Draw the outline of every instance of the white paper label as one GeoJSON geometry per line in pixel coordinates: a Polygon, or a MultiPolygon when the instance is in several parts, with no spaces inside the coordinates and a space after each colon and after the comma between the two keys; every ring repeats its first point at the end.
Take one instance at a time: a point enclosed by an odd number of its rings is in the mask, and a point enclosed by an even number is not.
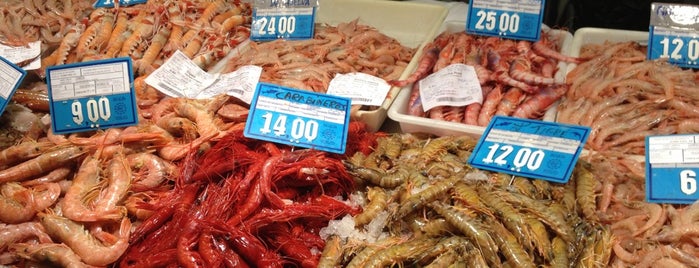
{"type": "Polygon", "coordinates": [[[657,164],[676,164],[699,163],[699,140],[698,142],[699,135],[673,135],[671,136],[654,136],[648,138],[648,146],[647,151],[649,163],[659,167],[657,164]]]}
{"type": "Polygon", "coordinates": [[[420,95],[424,111],[427,111],[437,106],[464,106],[473,103],[482,103],[483,99],[482,92],[479,81],[473,66],[462,64],[452,64],[432,74],[419,81],[420,95]]]}
{"type": "Polygon", "coordinates": [[[217,79],[220,74],[211,74],[204,71],[184,54],[178,50],[160,67],[148,76],[145,81],[148,85],[152,86],[166,95],[173,97],[184,97],[193,98],[197,96],[199,92],[213,84],[217,79]]]}
{"type": "Polygon", "coordinates": [[[0,55],[12,63],[17,64],[24,61],[31,60],[30,62],[22,64],[19,66],[25,70],[33,70],[41,68],[41,57],[39,57],[41,50],[41,41],[30,42],[28,47],[24,47],[22,46],[18,47],[8,46],[0,44],[0,55]]]}
{"type": "Polygon", "coordinates": [[[361,105],[378,106],[382,105],[391,86],[384,80],[378,77],[363,73],[351,73],[347,74],[337,74],[330,82],[326,93],[328,94],[350,98],[352,105],[361,105]]]}
{"type": "Polygon", "coordinates": [[[0,60],[0,97],[7,101],[9,97],[12,92],[18,85],[21,81],[23,74],[20,70],[15,69],[11,64],[6,63],[6,61],[0,60]]]}
{"type": "Polygon", "coordinates": [[[237,98],[248,104],[250,104],[262,71],[262,67],[253,65],[245,65],[247,66],[242,66],[233,72],[221,74],[218,79],[211,85],[198,93],[195,98],[201,99],[204,98],[209,98],[221,94],[226,94],[237,98]]]}

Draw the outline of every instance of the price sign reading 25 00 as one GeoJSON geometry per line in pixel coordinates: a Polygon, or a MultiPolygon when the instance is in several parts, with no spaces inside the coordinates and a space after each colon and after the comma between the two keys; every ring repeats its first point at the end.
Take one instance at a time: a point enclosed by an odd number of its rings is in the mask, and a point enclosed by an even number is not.
{"type": "Polygon", "coordinates": [[[543,18],[544,0],[511,1],[513,0],[471,0],[469,3],[469,13],[467,14],[466,31],[471,34],[502,37],[512,39],[518,39],[532,41],[536,41],[540,38],[541,32],[541,26],[543,18]]]}
{"type": "Polygon", "coordinates": [[[482,162],[488,164],[494,163],[501,166],[507,166],[511,161],[514,171],[520,172],[522,168],[526,167],[529,171],[536,171],[541,165],[545,157],[545,152],[539,149],[535,150],[525,147],[516,148],[511,145],[502,145],[498,143],[495,143],[487,147],[488,152],[485,158],[483,158],[482,162]]]}
{"type": "Polygon", "coordinates": [[[496,11],[489,11],[479,10],[476,14],[478,19],[474,27],[479,30],[485,30],[492,31],[496,29],[501,32],[517,33],[519,29],[520,18],[519,14],[515,13],[511,14],[506,12],[504,12],[498,15],[496,11]]]}

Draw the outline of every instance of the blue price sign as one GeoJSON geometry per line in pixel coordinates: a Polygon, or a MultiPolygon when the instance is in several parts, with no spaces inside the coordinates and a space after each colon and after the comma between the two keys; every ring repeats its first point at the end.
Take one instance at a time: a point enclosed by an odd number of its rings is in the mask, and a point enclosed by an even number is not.
{"type": "Polygon", "coordinates": [[[128,6],[132,5],[139,4],[147,3],[147,0],[97,0],[93,5],[93,7],[98,8],[112,8],[116,6],[117,3],[120,6],[128,6]]]}
{"type": "Polygon", "coordinates": [[[649,32],[649,40],[647,54],[647,59],[667,59],[668,62],[682,67],[695,68],[699,68],[699,17],[695,14],[699,14],[699,6],[695,5],[662,3],[652,3],[651,8],[649,32]]]}
{"type": "Polygon", "coordinates": [[[255,93],[251,102],[251,108],[243,134],[247,137],[307,148],[311,148],[341,154],[345,152],[348,129],[351,99],[347,98],[295,89],[264,83],[258,83],[255,93]]]}
{"type": "Polygon", "coordinates": [[[649,35],[648,54],[648,58],[653,59],[666,58],[668,62],[682,67],[695,68],[699,68],[699,32],[687,30],[678,30],[655,26],[657,27],[650,27],[649,35]]]}
{"type": "Polygon", "coordinates": [[[313,38],[315,25],[315,7],[304,7],[300,8],[286,8],[282,9],[276,8],[254,8],[253,11],[250,39],[256,41],[269,41],[279,39],[288,39],[293,40],[313,38]]]}
{"type": "Polygon", "coordinates": [[[564,183],[568,181],[584,144],[590,133],[590,127],[500,116],[495,116],[486,129],[469,160],[469,164],[478,168],[525,177],[541,179],[560,183],[564,183]]]}
{"type": "Polygon", "coordinates": [[[471,0],[469,3],[469,10],[466,25],[466,32],[473,34],[504,37],[503,38],[537,41],[540,38],[544,7],[545,0],[529,0],[523,1],[501,0],[471,0]]]}
{"type": "Polygon", "coordinates": [[[693,134],[687,135],[672,135],[650,136],[646,136],[646,198],[647,202],[686,204],[690,204],[699,199],[699,192],[697,192],[697,175],[699,172],[699,135],[693,134]]]}
{"type": "Polygon", "coordinates": [[[52,126],[54,133],[60,134],[87,131],[106,128],[134,125],[138,124],[137,110],[135,103],[135,94],[132,87],[133,80],[132,73],[132,65],[130,57],[111,59],[54,66],[47,68],[46,75],[49,99],[49,106],[52,119],[52,126]]]}
{"type": "Polygon", "coordinates": [[[8,102],[12,97],[18,86],[19,86],[26,75],[26,71],[3,57],[0,57],[0,115],[4,112],[8,102]]]}

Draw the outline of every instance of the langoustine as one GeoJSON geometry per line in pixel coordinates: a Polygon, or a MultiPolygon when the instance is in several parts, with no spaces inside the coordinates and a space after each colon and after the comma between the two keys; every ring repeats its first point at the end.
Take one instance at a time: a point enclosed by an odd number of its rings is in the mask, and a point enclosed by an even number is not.
{"type": "Polygon", "coordinates": [[[451,33],[446,30],[424,48],[417,67],[407,79],[390,81],[392,85],[403,86],[413,83],[408,108],[410,115],[481,126],[485,126],[495,114],[501,115],[535,119],[543,116],[546,110],[568,91],[566,84],[554,76],[560,66],[558,62],[578,62],[582,59],[565,56],[560,51],[558,36],[543,31],[541,40],[536,42],[507,40],[493,37],[484,37],[470,36],[464,31],[451,33]],[[451,64],[464,64],[473,66],[483,91],[483,101],[462,107],[448,106],[439,106],[424,112],[419,104],[420,96],[419,81],[423,78],[451,64]]]}

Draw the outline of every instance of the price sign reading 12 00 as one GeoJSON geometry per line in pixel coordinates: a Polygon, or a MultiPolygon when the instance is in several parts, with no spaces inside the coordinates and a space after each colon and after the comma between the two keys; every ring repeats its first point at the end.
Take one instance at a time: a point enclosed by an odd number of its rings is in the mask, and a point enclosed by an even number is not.
{"type": "Polygon", "coordinates": [[[567,182],[574,167],[578,156],[589,134],[590,128],[588,127],[500,116],[495,116],[486,129],[469,160],[469,164],[475,167],[525,177],[541,179],[563,183],[567,182]]]}
{"type": "Polygon", "coordinates": [[[538,1],[534,0],[526,1],[504,1],[472,0],[469,4],[469,13],[467,17],[466,31],[475,34],[493,36],[497,36],[505,38],[535,41],[540,38],[541,25],[543,17],[543,12],[544,0],[538,1]]]}
{"type": "Polygon", "coordinates": [[[648,59],[665,59],[669,62],[682,67],[695,68],[699,68],[699,32],[693,31],[688,31],[672,30],[662,27],[651,27],[649,35],[648,59]]]}
{"type": "Polygon", "coordinates": [[[255,8],[253,12],[253,20],[251,26],[251,34],[250,39],[256,41],[269,41],[277,39],[309,39],[313,37],[314,29],[315,11],[315,7],[305,7],[301,8],[286,8],[282,9],[272,8],[264,8],[266,9],[255,8]]]}

